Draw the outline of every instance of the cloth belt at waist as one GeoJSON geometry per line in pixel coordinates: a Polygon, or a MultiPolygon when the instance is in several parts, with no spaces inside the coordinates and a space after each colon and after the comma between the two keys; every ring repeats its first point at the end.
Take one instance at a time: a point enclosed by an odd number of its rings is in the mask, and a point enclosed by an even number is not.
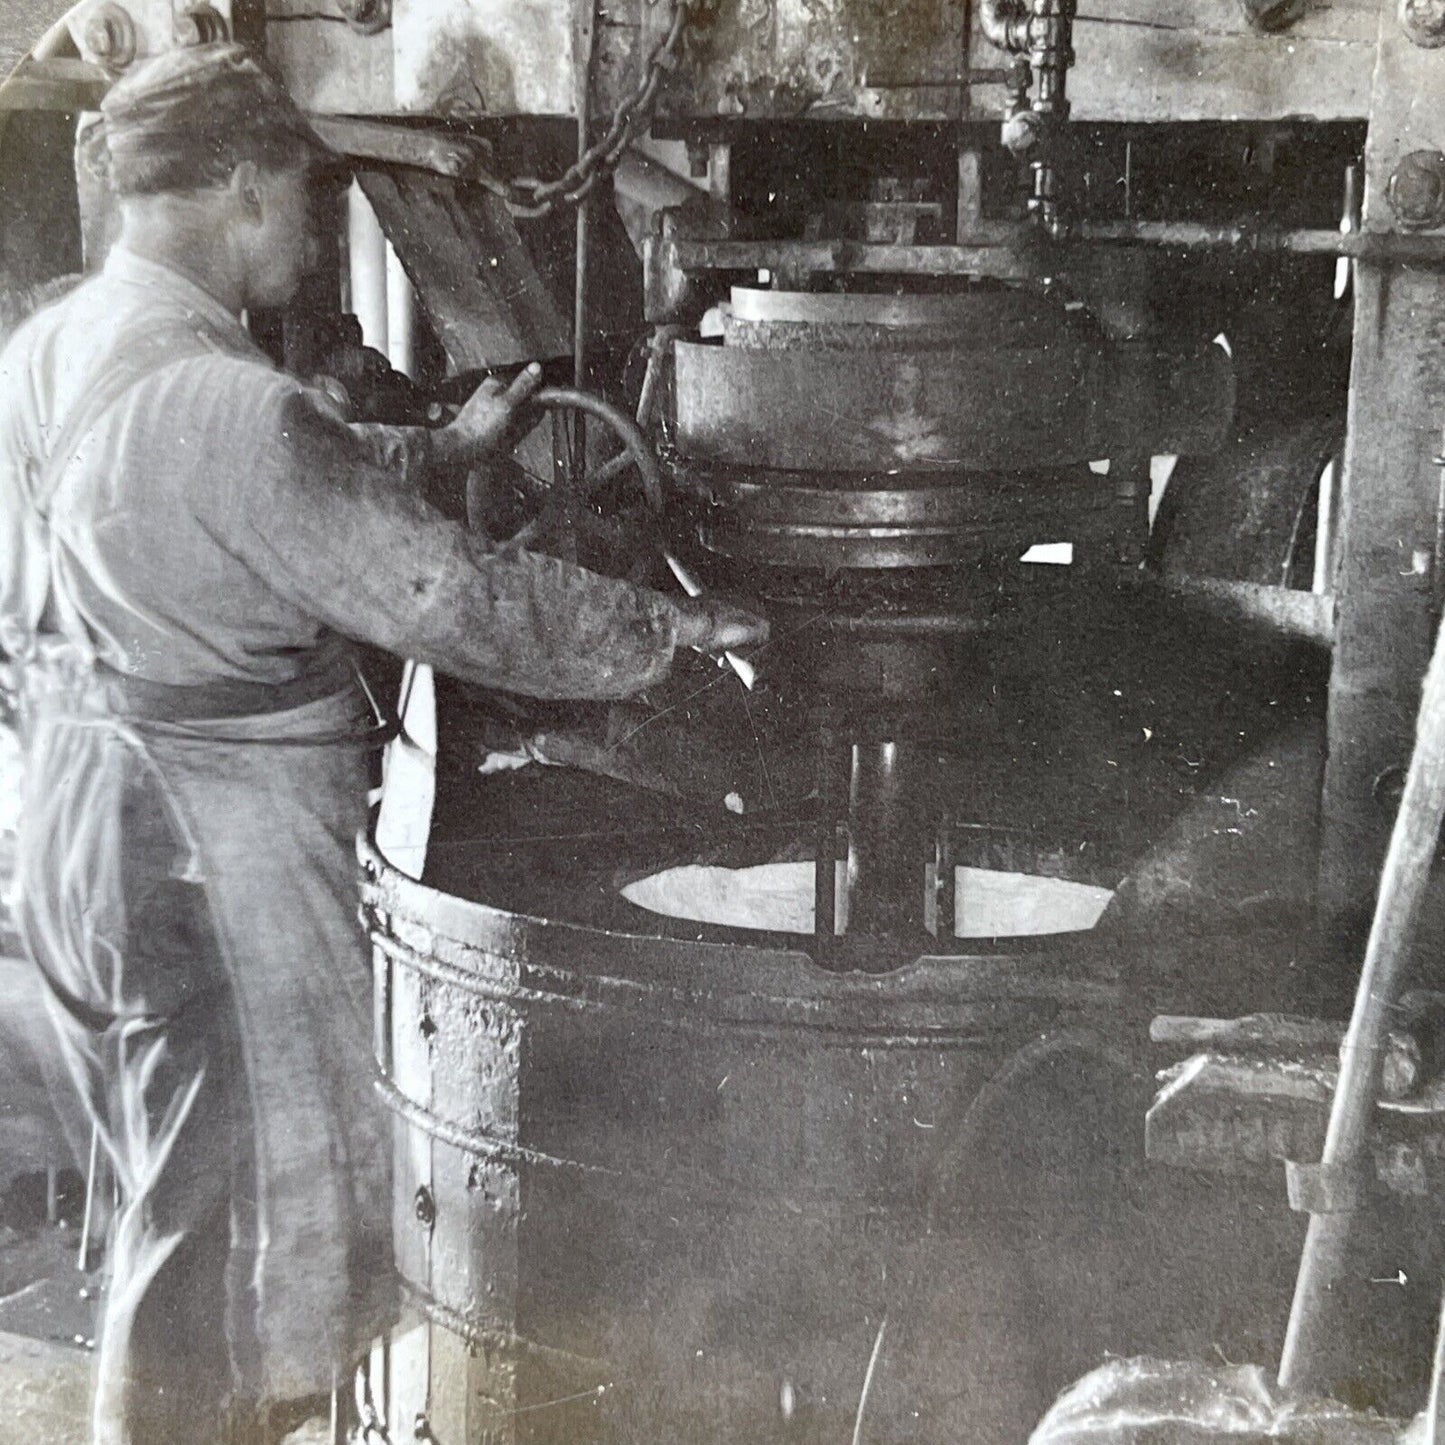
{"type": "Polygon", "coordinates": [[[330,666],[282,683],[249,682],[244,680],[221,680],[200,684],[167,684],[126,675],[97,662],[94,675],[110,705],[122,716],[159,722],[178,722],[240,718],[282,712],[329,697],[356,683],[356,674],[350,666],[330,666]]]}

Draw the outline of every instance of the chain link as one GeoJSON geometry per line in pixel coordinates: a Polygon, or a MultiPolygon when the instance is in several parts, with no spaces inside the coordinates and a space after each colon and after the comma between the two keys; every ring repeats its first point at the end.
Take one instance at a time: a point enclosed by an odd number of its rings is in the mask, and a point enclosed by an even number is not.
{"type": "Polygon", "coordinates": [[[505,200],[511,215],[521,219],[539,218],[552,214],[560,205],[581,203],[615,167],[625,149],[650,122],[660,91],[668,75],[677,68],[688,14],[688,0],[671,0],[671,13],[666,34],[648,58],[643,78],[637,88],[620,102],[604,135],[584,152],[565,172],[550,181],[524,175],[506,183],[505,200]]]}

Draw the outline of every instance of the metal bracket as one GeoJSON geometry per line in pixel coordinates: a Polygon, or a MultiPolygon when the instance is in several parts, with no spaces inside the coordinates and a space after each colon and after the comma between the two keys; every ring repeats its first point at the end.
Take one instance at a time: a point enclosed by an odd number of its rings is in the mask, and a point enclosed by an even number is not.
{"type": "Polygon", "coordinates": [[[1364,1207],[1376,1198],[1379,1191],[1372,1173],[1353,1165],[1344,1166],[1286,1160],[1285,1164],[1288,1199],[1291,1210],[1312,1215],[1329,1215],[1351,1213],[1364,1207]]]}

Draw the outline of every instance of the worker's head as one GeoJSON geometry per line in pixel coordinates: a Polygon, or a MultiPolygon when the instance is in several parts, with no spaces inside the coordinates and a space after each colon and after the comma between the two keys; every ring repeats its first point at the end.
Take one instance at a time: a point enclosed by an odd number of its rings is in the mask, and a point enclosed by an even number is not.
{"type": "Polygon", "coordinates": [[[102,102],[110,181],[124,211],[196,229],[222,247],[248,306],[276,306],[288,302],[315,255],[317,195],[335,187],[340,168],[286,91],[244,47],[233,44],[215,44],[168,51],[116,83],[102,102]]]}

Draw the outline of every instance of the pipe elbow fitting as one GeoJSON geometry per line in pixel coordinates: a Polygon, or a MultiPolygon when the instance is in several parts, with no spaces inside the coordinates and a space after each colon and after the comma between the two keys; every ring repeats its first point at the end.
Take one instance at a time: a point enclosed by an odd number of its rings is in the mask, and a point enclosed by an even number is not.
{"type": "Polygon", "coordinates": [[[1018,0],[982,0],[979,15],[980,27],[985,37],[995,48],[1011,53],[1017,53],[1028,49],[1029,15],[1024,5],[1018,0]]]}

